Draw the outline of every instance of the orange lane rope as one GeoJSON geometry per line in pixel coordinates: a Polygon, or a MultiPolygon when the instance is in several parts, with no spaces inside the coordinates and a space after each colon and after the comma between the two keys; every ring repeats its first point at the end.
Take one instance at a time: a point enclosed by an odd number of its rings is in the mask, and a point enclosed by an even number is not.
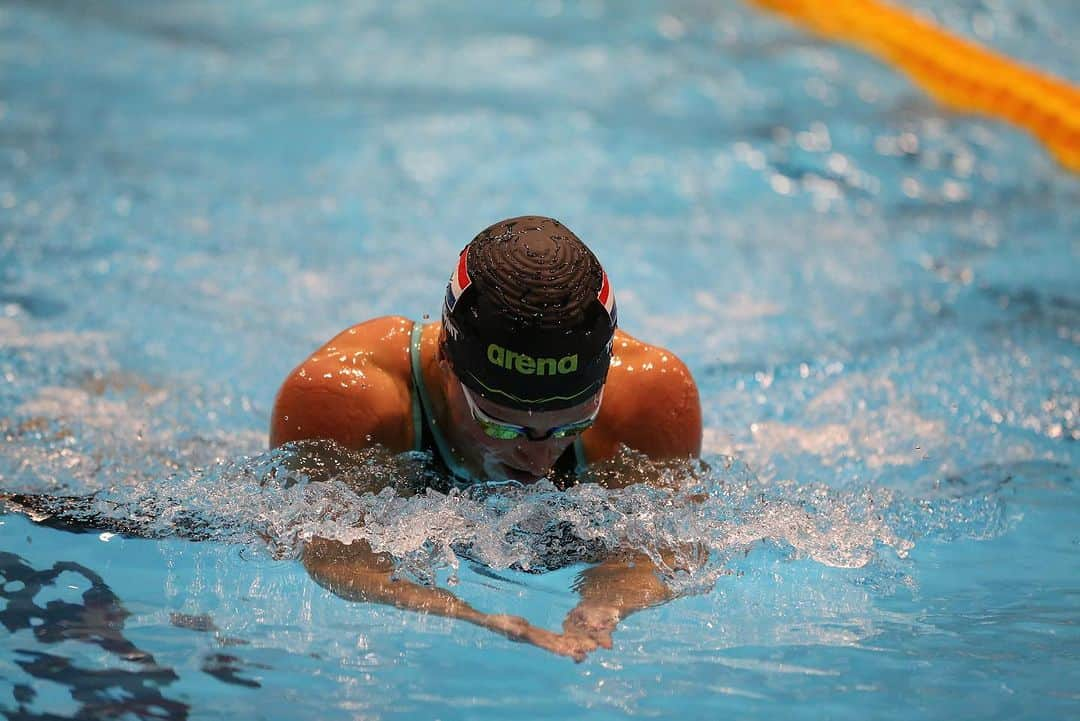
{"type": "Polygon", "coordinates": [[[1039,139],[1062,164],[1073,172],[1080,172],[1080,89],[1064,80],[1021,64],[1009,58],[951,34],[929,22],[878,0],[749,0],[755,4],[778,13],[825,36],[850,42],[903,70],[918,84],[944,104],[959,111],[976,112],[1003,119],[1026,129],[1039,139]]]}

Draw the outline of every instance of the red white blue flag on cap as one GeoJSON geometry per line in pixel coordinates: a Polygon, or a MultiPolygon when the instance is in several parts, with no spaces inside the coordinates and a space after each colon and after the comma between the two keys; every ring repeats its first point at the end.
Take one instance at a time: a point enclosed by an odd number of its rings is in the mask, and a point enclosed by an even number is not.
{"type": "Polygon", "coordinates": [[[615,296],[606,272],[602,271],[602,284],[597,296],[598,299],[605,309],[614,325],[616,321],[615,296]]]}
{"type": "Polygon", "coordinates": [[[456,303],[464,292],[471,284],[471,280],[468,273],[467,264],[468,246],[460,253],[458,263],[450,278],[447,288],[446,298],[445,302],[448,310],[452,312],[456,303]]]}

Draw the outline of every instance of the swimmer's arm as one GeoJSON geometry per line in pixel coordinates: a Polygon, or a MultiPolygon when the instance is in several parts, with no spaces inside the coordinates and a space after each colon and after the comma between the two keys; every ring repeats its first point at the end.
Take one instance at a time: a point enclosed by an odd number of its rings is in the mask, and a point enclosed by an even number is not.
{"type": "MultiPolygon", "coordinates": [[[[590,479],[608,488],[621,488],[638,483],[669,487],[693,477],[691,461],[700,457],[702,438],[702,414],[698,389],[689,369],[678,357],[662,348],[638,342],[624,332],[616,336],[616,363],[614,358],[598,423],[584,436],[586,456],[592,465],[590,479]],[[626,447],[646,456],[651,462],[643,464],[625,456],[626,447]]],[[[585,635],[604,648],[611,648],[611,635],[618,623],[632,613],[670,600],[674,595],[658,576],[656,565],[647,555],[639,554],[613,556],[581,573],[575,587],[582,599],[567,616],[563,625],[566,636],[585,635]]],[[[665,551],[660,555],[669,567],[676,565],[675,552],[665,551]]],[[[689,495],[690,500],[701,501],[705,496],[689,495]]]]}
{"type": "MultiPolygon", "coordinates": [[[[664,603],[674,597],[673,593],[659,578],[655,564],[644,553],[630,556],[612,557],[582,572],[574,586],[582,598],[577,606],[569,612],[563,624],[564,634],[568,637],[585,637],[604,648],[612,648],[612,635],[618,623],[634,612],[664,603]]],[[[673,559],[664,554],[665,563],[671,563],[673,559]]]]}
{"type": "Polygon", "coordinates": [[[560,655],[569,656],[580,662],[596,645],[588,636],[567,637],[531,625],[524,618],[510,615],[482,613],[443,588],[423,586],[406,580],[392,580],[393,567],[387,555],[373,553],[366,541],[360,540],[350,545],[314,537],[304,549],[303,563],[314,581],[346,600],[386,604],[404,609],[462,620],[490,630],[514,641],[529,643],[560,655]]]}

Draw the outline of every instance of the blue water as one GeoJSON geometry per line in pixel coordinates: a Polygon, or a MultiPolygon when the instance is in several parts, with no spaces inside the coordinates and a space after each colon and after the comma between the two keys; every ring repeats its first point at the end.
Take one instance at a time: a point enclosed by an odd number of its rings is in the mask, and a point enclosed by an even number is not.
{"type": "MultiPolygon", "coordinates": [[[[0,515],[0,711],[10,718],[538,718],[1065,718],[1080,715],[1080,184],[1025,133],[993,121],[947,114],[891,69],[737,3],[447,3],[51,2],[0,3],[0,489],[77,496],[97,491],[103,512],[139,517],[160,539],[52,531],[16,514],[0,515]],[[558,216],[594,248],[615,284],[623,328],[683,356],[701,386],[708,472],[686,473],[710,498],[696,505],[673,493],[524,490],[502,498],[366,495],[348,487],[262,486],[256,480],[282,460],[265,450],[269,406],[281,378],[310,351],[346,325],[380,314],[434,315],[457,250],[493,220],[527,212],[558,216]],[[540,575],[515,570],[545,562],[534,538],[506,530],[557,521],[599,542],[651,552],[677,542],[707,546],[709,559],[672,580],[684,596],[625,619],[607,649],[577,664],[462,623],[339,599],[313,582],[295,557],[305,537],[366,538],[485,611],[517,614],[554,631],[574,602],[575,566],[540,575]],[[185,538],[184,516],[206,520],[202,542],[185,538]]],[[[1080,11],[1068,3],[910,2],[960,33],[1079,83],[1075,49],[1080,11]]]]}

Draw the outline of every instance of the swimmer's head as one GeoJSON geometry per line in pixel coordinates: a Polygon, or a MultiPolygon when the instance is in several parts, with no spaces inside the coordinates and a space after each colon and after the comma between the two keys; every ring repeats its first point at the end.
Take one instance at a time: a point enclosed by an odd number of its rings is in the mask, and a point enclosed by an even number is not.
{"type": "Polygon", "coordinates": [[[602,388],[608,372],[617,317],[613,290],[595,255],[569,229],[550,217],[526,216],[500,221],[481,232],[462,251],[447,288],[443,312],[445,352],[452,369],[468,389],[491,402],[511,408],[538,411],[565,409],[586,402],[602,388]]]}

